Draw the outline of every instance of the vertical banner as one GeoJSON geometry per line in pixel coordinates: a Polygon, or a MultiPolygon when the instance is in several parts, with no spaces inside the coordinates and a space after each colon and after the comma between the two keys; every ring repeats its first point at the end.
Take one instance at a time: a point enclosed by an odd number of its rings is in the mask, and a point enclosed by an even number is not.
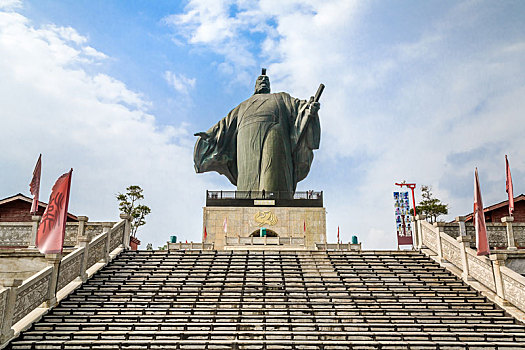
{"type": "Polygon", "coordinates": [[[41,253],[45,254],[56,253],[62,253],[69,200],[71,180],[73,168],[67,173],[63,174],[56,182],[52,189],[48,204],[45,210],[40,224],[38,228],[36,239],[36,245],[41,253]]]}
{"type": "Polygon", "coordinates": [[[393,192],[394,200],[395,215],[398,246],[403,245],[413,245],[412,228],[412,223],[410,220],[410,209],[409,192],[393,192]]]}

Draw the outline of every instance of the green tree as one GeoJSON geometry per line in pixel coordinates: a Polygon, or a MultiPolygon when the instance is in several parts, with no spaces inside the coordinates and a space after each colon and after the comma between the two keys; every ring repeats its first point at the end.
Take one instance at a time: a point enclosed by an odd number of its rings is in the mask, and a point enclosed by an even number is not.
{"type": "Polygon", "coordinates": [[[439,216],[448,214],[448,204],[444,204],[438,199],[433,197],[430,186],[423,185],[421,188],[422,199],[416,207],[416,212],[422,214],[426,214],[427,218],[431,223],[436,222],[439,216]]]}
{"type": "Polygon", "coordinates": [[[151,210],[147,205],[140,204],[140,200],[144,199],[143,190],[140,186],[132,185],[126,188],[126,194],[119,193],[115,196],[119,202],[119,208],[121,212],[127,214],[131,216],[131,236],[135,238],[138,228],[146,224],[145,217],[150,214],[151,210]]]}

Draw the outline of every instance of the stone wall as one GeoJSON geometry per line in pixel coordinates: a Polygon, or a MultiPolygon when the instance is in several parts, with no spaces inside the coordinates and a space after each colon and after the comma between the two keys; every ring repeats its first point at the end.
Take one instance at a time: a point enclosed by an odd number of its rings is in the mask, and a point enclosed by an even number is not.
{"type": "MultiPolygon", "coordinates": [[[[0,222],[0,247],[27,247],[35,244],[31,242],[32,222],[0,222]]],[[[73,247],[77,245],[78,241],[77,241],[79,233],[79,222],[66,222],[66,229],[64,241],[64,247],[73,247]]],[[[99,222],[85,222],[85,232],[92,237],[102,233],[103,225],[105,223],[99,222]]]]}
{"type": "MultiPolygon", "coordinates": [[[[486,223],[487,233],[490,247],[494,249],[500,249],[507,248],[508,243],[507,234],[507,229],[505,223],[499,222],[492,223],[486,223]]],[[[515,245],[521,248],[525,248],[525,223],[519,223],[513,222],[512,224],[514,235],[515,245]]],[[[459,230],[459,223],[447,223],[444,227],[444,232],[455,239],[460,235],[459,230]]],[[[466,230],[466,234],[472,238],[471,246],[472,248],[476,247],[476,236],[474,224],[466,222],[465,226],[466,230]]]]}
{"type": "Polygon", "coordinates": [[[214,243],[214,247],[219,250],[223,249],[227,246],[225,237],[224,226],[224,221],[227,217],[227,236],[240,238],[249,237],[253,234],[257,234],[260,228],[264,227],[276,233],[278,237],[287,238],[305,238],[305,246],[309,249],[315,249],[315,243],[326,243],[326,208],[284,207],[203,207],[203,234],[206,227],[207,236],[203,243],[214,243]]]}
{"type": "Polygon", "coordinates": [[[12,279],[22,279],[24,280],[46,267],[47,265],[44,255],[35,250],[35,251],[16,252],[7,250],[0,250],[0,288],[4,286],[5,282],[12,279]]]}

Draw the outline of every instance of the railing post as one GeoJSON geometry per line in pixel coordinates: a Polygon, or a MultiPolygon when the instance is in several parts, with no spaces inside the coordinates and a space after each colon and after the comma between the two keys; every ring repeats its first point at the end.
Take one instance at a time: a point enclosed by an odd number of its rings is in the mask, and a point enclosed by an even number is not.
{"type": "Polygon", "coordinates": [[[79,222],[79,235],[77,240],[79,246],[84,248],[83,253],[84,253],[83,258],[81,262],[80,274],[79,278],[81,279],[82,283],[86,282],[88,277],[87,272],[88,267],[87,267],[89,251],[89,243],[91,240],[90,234],[86,234],[84,225],[80,225],[80,220],[79,222]],[[81,226],[82,227],[82,231],[80,231],[81,226]]]}
{"type": "Polygon", "coordinates": [[[505,265],[505,261],[507,257],[506,254],[495,253],[490,255],[490,261],[491,259],[493,269],[496,289],[496,300],[504,305],[509,305],[510,303],[506,300],[504,286],[501,271],[501,267],[505,265]]]}
{"type": "Polygon", "coordinates": [[[448,262],[443,258],[442,247],[442,243],[441,234],[444,233],[444,229],[445,223],[443,222],[435,222],[433,226],[437,228],[437,254],[440,262],[448,262]]]}
{"type": "Polygon", "coordinates": [[[3,315],[3,319],[1,319],[0,327],[0,346],[5,343],[12,338],[14,334],[14,330],[11,328],[13,323],[13,317],[15,310],[16,304],[17,288],[22,284],[23,280],[19,279],[13,279],[5,282],[4,286],[7,290],[7,297],[6,304],[3,315]]]}
{"type": "Polygon", "coordinates": [[[106,248],[104,260],[104,263],[109,263],[110,259],[110,234],[110,230],[112,226],[112,223],[107,222],[103,222],[105,223],[102,223],[103,231],[106,235],[106,248]]]}
{"type": "Polygon", "coordinates": [[[52,266],[52,271],[48,290],[47,295],[45,302],[45,307],[50,308],[57,306],[56,290],[58,282],[59,267],[62,256],[61,252],[56,254],[45,254],[45,258],[49,266],[52,266]]]}
{"type": "Polygon", "coordinates": [[[459,236],[466,236],[466,228],[465,224],[466,218],[465,216],[459,216],[455,218],[455,221],[458,223],[459,227],[459,236]]]}
{"type": "Polygon", "coordinates": [[[416,231],[418,236],[417,242],[418,240],[418,245],[417,247],[419,250],[428,248],[423,244],[423,235],[421,221],[425,220],[426,216],[427,215],[421,214],[417,214],[415,218],[416,219],[416,223],[417,229],[416,231]]]}
{"type": "Polygon", "coordinates": [[[417,249],[419,246],[418,226],[417,224],[416,217],[412,216],[410,216],[411,220],[413,224],[412,225],[414,229],[413,238],[413,247],[415,247],[417,249]]]}
{"type": "Polygon", "coordinates": [[[131,215],[123,213],[121,213],[120,216],[121,219],[125,220],[125,227],[123,241],[123,246],[124,250],[129,250],[130,248],[129,241],[130,243],[131,225],[131,215]]]}
{"type": "Polygon", "coordinates": [[[86,216],[79,216],[77,217],[78,221],[77,242],[77,244],[78,244],[80,237],[84,236],[85,234],[85,225],[88,220],[88,217],[86,216]]]}
{"type": "Polygon", "coordinates": [[[30,240],[28,249],[29,248],[33,248],[32,249],[36,248],[36,238],[39,224],[42,217],[42,216],[37,215],[33,215],[31,216],[32,222],[32,227],[30,240]]]}
{"type": "Polygon", "coordinates": [[[469,236],[459,236],[458,235],[457,240],[459,243],[460,252],[462,264],[462,279],[467,282],[468,281],[472,281],[473,279],[470,275],[469,271],[468,258],[466,250],[467,246],[470,247],[471,237],[469,236]]]}
{"type": "Polygon", "coordinates": [[[502,217],[501,220],[506,225],[507,237],[507,241],[508,241],[507,245],[507,249],[512,250],[516,250],[517,248],[515,242],[513,231],[513,226],[512,226],[514,219],[514,217],[510,216],[505,216],[507,217],[502,217]]]}

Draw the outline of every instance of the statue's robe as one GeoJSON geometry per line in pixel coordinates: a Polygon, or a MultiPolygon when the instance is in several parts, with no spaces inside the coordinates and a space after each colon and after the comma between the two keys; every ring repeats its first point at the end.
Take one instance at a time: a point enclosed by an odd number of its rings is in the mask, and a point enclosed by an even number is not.
{"type": "Polygon", "coordinates": [[[309,105],[306,101],[293,98],[288,93],[255,94],[235,108],[224,118],[207,131],[209,138],[198,137],[194,152],[194,165],[197,173],[216,171],[226,176],[238,191],[263,191],[270,192],[279,191],[291,193],[295,191],[297,183],[307,177],[313,158],[313,150],[319,148],[320,136],[320,125],[317,113],[309,116],[309,105]]]}

